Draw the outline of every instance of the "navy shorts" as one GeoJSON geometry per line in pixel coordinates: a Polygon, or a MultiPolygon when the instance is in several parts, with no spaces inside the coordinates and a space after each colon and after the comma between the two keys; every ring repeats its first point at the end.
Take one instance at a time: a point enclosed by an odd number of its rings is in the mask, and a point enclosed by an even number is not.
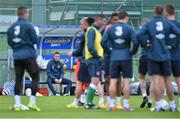
{"type": "Polygon", "coordinates": [[[91,79],[90,81],[90,77],[87,64],[83,62],[81,62],[80,65],[78,73],[78,80],[84,83],[90,83],[91,79]]]}
{"type": "Polygon", "coordinates": [[[116,79],[120,77],[122,73],[123,78],[132,78],[133,77],[132,68],[132,60],[124,60],[122,61],[111,61],[110,66],[110,74],[111,78],[116,78],[116,79]]]}
{"type": "Polygon", "coordinates": [[[141,58],[139,60],[139,66],[138,70],[139,74],[146,75],[146,74],[148,71],[148,60],[146,56],[141,56],[141,58]]]}
{"type": "Polygon", "coordinates": [[[104,65],[105,77],[109,76],[110,74],[110,62],[111,56],[105,56],[104,61],[104,65]]]}
{"type": "Polygon", "coordinates": [[[180,77],[180,60],[173,60],[171,61],[172,69],[172,73],[174,77],[180,77]]]}
{"type": "Polygon", "coordinates": [[[98,77],[99,78],[101,74],[102,68],[102,62],[100,60],[96,59],[95,60],[93,59],[90,61],[91,60],[87,61],[88,71],[91,78],[94,77],[98,77]]]}
{"type": "Polygon", "coordinates": [[[149,75],[157,75],[166,76],[170,76],[171,74],[171,63],[168,59],[168,61],[154,61],[149,59],[148,62],[148,66],[149,70],[148,71],[149,75]]]}

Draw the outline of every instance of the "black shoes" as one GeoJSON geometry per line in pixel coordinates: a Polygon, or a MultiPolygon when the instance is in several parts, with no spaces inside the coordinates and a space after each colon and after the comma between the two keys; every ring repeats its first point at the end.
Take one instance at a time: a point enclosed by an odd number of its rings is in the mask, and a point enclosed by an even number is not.
{"type": "Polygon", "coordinates": [[[98,109],[98,107],[94,104],[85,104],[84,107],[86,109],[98,109]]]}
{"type": "Polygon", "coordinates": [[[147,103],[148,105],[148,101],[147,97],[143,97],[143,100],[140,106],[140,108],[144,108],[147,103]]]}

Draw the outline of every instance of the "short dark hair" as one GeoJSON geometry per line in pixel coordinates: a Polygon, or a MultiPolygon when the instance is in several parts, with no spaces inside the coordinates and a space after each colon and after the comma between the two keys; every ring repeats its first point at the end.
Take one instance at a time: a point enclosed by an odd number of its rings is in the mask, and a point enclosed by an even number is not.
{"type": "Polygon", "coordinates": [[[174,15],[175,13],[175,9],[173,5],[171,4],[167,4],[165,7],[166,14],[167,13],[170,15],[174,15]]]}
{"type": "Polygon", "coordinates": [[[91,17],[88,17],[86,20],[87,23],[90,27],[95,21],[95,19],[91,17]]]}
{"type": "Polygon", "coordinates": [[[56,52],[55,50],[54,55],[58,54],[59,55],[61,54],[57,51],[56,52]]]}
{"type": "Polygon", "coordinates": [[[106,19],[106,16],[103,14],[97,14],[96,16],[96,20],[97,18],[106,19]]]}
{"type": "Polygon", "coordinates": [[[111,14],[111,18],[113,18],[114,16],[118,16],[120,15],[116,12],[114,12],[111,14]]]}
{"type": "Polygon", "coordinates": [[[18,8],[17,11],[17,15],[20,16],[21,16],[25,13],[27,13],[27,7],[22,6],[18,8]]]}
{"type": "Polygon", "coordinates": [[[164,7],[163,9],[162,5],[157,5],[156,7],[155,5],[154,11],[156,15],[163,15],[164,7]]]}
{"type": "Polygon", "coordinates": [[[128,13],[124,11],[120,12],[119,13],[119,19],[121,20],[127,17],[128,17],[128,13]]]}

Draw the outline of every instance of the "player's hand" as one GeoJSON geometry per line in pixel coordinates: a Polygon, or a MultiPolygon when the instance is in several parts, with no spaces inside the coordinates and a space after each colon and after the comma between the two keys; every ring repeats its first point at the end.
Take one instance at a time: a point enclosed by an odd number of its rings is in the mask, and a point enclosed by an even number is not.
{"type": "Polygon", "coordinates": [[[112,48],[109,48],[110,51],[112,51],[112,48]]]}
{"type": "Polygon", "coordinates": [[[153,45],[149,43],[145,46],[148,48],[151,48],[152,46],[153,45]]]}
{"type": "Polygon", "coordinates": [[[72,51],[70,51],[67,53],[71,58],[72,54],[72,51]]]}
{"type": "Polygon", "coordinates": [[[60,80],[59,78],[59,83],[63,82],[62,81],[62,77],[60,80]]]}
{"type": "Polygon", "coordinates": [[[169,46],[166,46],[169,51],[170,49],[171,51],[172,47],[168,45],[169,46]]]}
{"type": "Polygon", "coordinates": [[[55,79],[55,83],[59,84],[61,82],[57,79],[55,79]]]}

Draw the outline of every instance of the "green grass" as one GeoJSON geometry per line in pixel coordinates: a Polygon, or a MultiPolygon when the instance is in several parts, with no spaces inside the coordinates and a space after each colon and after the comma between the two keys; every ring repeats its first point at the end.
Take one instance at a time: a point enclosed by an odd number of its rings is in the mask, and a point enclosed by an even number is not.
{"type": "MultiPolygon", "coordinates": [[[[180,118],[180,113],[176,112],[150,112],[147,108],[143,110],[139,108],[139,106],[141,102],[141,97],[137,96],[132,96],[130,100],[130,102],[133,107],[137,107],[137,110],[134,112],[121,112],[118,110],[117,110],[114,112],[107,112],[107,111],[103,109],[97,110],[87,110],[82,108],[76,109],[72,109],[66,108],[66,105],[70,103],[72,101],[73,97],[38,97],[37,99],[38,105],[41,109],[41,111],[39,112],[32,111],[22,112],[17,112],[11,111],[7,108],[13,104],[14,98],[12,97],[6,97],[0,96],[0,118],[180,118]]],[[[27,104],[28,102],[28,97],[22,97],[22,100],[23,104],[27,104]]]]}

